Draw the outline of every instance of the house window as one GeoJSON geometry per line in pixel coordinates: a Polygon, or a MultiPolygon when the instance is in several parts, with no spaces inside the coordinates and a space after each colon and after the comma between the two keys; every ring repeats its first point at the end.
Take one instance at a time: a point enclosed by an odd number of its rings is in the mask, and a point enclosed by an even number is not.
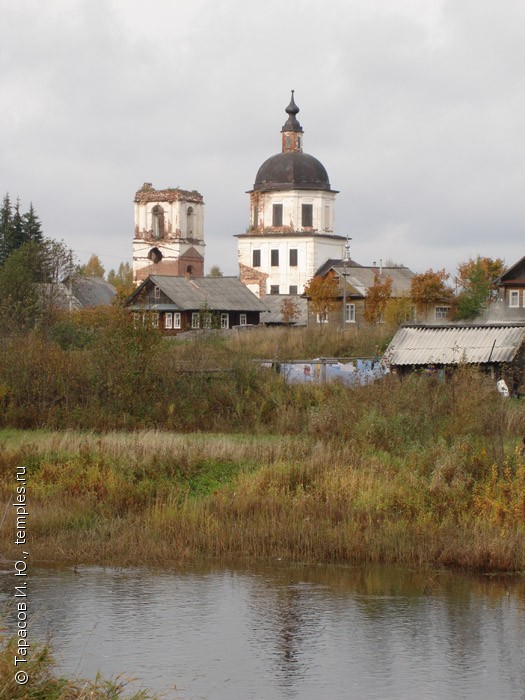
{"type": "Polygon", "coordinates": [[[355,304],[353,303],[347,303],[345,306],[345,322],[348,323],[355,323],[355,304]]]}
{"type": "Polygon", "coordinates": [[[289,252],[289,265],[292,267],[296,267],[298,264],[298,250],[296,249],[290,249],[289,252]]]}
{"type": "Polygon", "coordinates": [[[165,329],[172,329],[173,327],[173,314],[170,312],[164,314],[164,325],[165,329]]]}
{"type": "Polygon", "coordinates": [[[159,328],[159,314],[157,313],[153,313],[151,319],[153,328],[159,328]]]}
{"type": "Polygon", "coordinates": [[[246,325],[247,325],[247,314],[245,313],[241,313],[239,317],[239,325],[243,326],[246,325]]]}
{"type": "Polygon", "coordinates": [[[176,329],[181,329],[181,313],[179,312],[174,312],[173,315],[173,328],[176,329]]]}
{"type": "Polygon", "coordinates": [[[436,320],[440,320],[447,319],[449,314],[450,308],[449,306],[438,306],[436,307],[435,308],[435,318],[436,320]]]}
{"type": "Polygon", "coordinates": [[[283,224],[283,204],[273,204],[273,208],[272,227],[281,227],[283,224]]]}
{"type": "Polygon", "coordinates": [[[200,328],[200,313],[198,312],[193,312],[192,314],[192,318],[191,325],[192,329],[196,329],[200,328]]]}
{"type": "Polygon", "coordinates": [[[220,322],[221,329],[228,329],[229,327],[229,314],[227,313],[221,313],[220,322]]]}
{"type": "Polygon", "coordinates": [[[316,320],[318,324],[328,323],[328,313],[326,312],[321,312],[323,313],[318,313],[316,316],[316,320]]]}
{"type": "Polygon", "coordinates": [[[253,250],[252,253],[252,266],[255,267],[260,267],[261,263],[261,251],[259,250],[253,250]]]}
{"type": "Polygon", "coordinates": [[[313,227],[313,204],[302,204],[302,227],[313,227]]]}
{"type": "Polygon", "coordinates": [[[271,266],[274,267],[278,267],[279,265],[279,250],[277,249],[272,249],[271,252],[271,266]]]}
{"type": "Polygon", "coordinates": [[[154,296],[155,300],[159,300],[161,296],[160,289],[158,286],[155,286],[154,289],[154,296]]]}
{"type": "Polygon", "coordinates": [[[279,294],[279,285],[271,285],[270,288],[270,294],[279,294]]]}
{"type": "Polygon", "coordinates": [[[211,313],[207,312],[203,314],[203,328],[207,329],[211,329],[212,325],[212,317],[211,313]]]}
{"type": "Polygon", "coordinates": [[[297,295],[298,293],[298,289],[297,285],[290,285],[289,290],[289,294],[292,295],[297,295]]]}
{"type": "Polygon", "coordinates": [[[519,307],[520,303],[520,291],[518,290],[510,290],[509,293],[509,307],[514,308],[515,308],[519,307]]]}

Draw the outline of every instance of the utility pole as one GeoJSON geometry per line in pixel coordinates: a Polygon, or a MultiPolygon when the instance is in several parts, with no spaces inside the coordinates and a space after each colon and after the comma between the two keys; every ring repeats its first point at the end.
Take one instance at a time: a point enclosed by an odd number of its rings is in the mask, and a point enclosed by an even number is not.
{"type": "Polygon", "coordinates": [[[346,268],[348,263],[350,259],[349,255],[350,243],[351,238],[346,237],[346,242],[344,246],[343,261],[343,297],[342,320],[342,326],[344,331],[346,325],[346,268]]]}

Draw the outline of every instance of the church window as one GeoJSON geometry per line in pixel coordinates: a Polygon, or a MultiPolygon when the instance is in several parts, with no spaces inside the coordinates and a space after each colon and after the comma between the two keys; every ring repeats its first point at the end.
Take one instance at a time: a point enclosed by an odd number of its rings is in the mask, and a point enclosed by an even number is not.
{"type": "Polygon", "coordinates": [[[279,293],[279,285],[271,285],[270,288],[270,294],[273,295],[278,295],[279,293]]]}
{"type": "Polygon", "coordinates": [[[313,204],[302,204],[302,227],[313,227],[313,204]]]}
{"type": "Polygon", "coordinates": [[[189,206],[186,213],[187,219],[187,237],[191,237],[193,233],[193,229],[194,213],[193,207],[189,206]]]}
{"type": "Polygon", "coordinates": [[[164,212],[163,208],[159,205],[155,205],[152,210],[152,223],[153,237],[157,240],[164,237],[164,212]]]}
{"type": "Polygon", "coordinates": [[[159,263],[162,259],[162,255],[161,251],[157,248],[156,247],[151,249],[148,253],[147,257],[154,263],[159,263]]]}
{"type": "Polygon", "coordinates": [[[254,206],[253,211],[253,224],[254,228],[257,228],[258,226],[258,207],[256,206],[254,206]]]}
{"type": "Polygon", "coordinates": [[[283,225],[283,204],[273,204],[273,208],[272,227],[279,227],[283,225]]]}
{"type": "Polygon", "coordinates": [[[330,230],[330,208],[327,204],[325,207],[325,225],[324,227],[326,231],[330,230]]]}
{"type": "Polygon", "coordinates": [[[298,250],[296,249],[290,249],[289,252],[289,263],[290,267],[296,267],[298,264],[298,250]]]}
{"type": "Polygon", "coordinates": [[[272,249],[271,252],[271,266],[274,267],[278,267],[279,265],[279,250],[277,249],[272,249]]]}
{"type": "Polygon", "coordinates": [[[261,265],[261,251],[258,249],[252,251],[252,266],[255,267],[260,267],[261,265]]]}
{"type": "Polygon", "coordinates": [[[164,325],[165,329],[172,329],[173,327],[173,314],[169,312],[164,314],[164,325]]]}
{"type": "Polygon", "coordinates": [[[297,295],[298,293],[298,289],[297,285],[290,285],[289,290],[289,294],[292,295],[297,295]]]}
{"type": "Polygon", "coordinates": [[[302,140],[301,136],[298,136],[297,143],[297,144],[299,151],[302,147],[302,140]]]}

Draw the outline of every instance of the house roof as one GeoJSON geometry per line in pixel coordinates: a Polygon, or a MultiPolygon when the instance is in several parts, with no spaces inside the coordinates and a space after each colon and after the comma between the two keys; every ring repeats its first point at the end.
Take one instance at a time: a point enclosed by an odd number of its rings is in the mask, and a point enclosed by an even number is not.
{"type": "Polygon", "coordinates": [[[116,291],[115,287],[101,277],[84,276],[75,276],[71,282],[71,291],[83,308],[99,306],[100,305],[110,305],[115,297],[116,291]]]}
{"type": "Polygon", "coordinates": [[[342,261],[333,261],[335,264],[327,265],[332,261],[327,261],[315,274],[315,276],[322,276],[332,269],[341,279],[346,276],[346,281],[348,286],[353,288],[357,296],[365,297],[368,289],[374,285],[376,274],[380,274],[382,280],[389,276],[392,280],[392,296],[398,297],[409,293],[411,286],[411,282],[414,274],[409,268],[403,267],[382,267],[381,269],[376,267],[365,267],[351,263],[344,266],[342,261]]]}
{"type": "Polygon", "coordinates": [[[282,304],[285,299],[291,300],[297,307],[298,313],[298,317],[291,322],[291,325],[298,326],[303,326],[307,325],[308,316],[307,307],[307,300],[303,297],[284,295],[271,294],[264,297],[263,302],[267,310],[261,314],[261,322],[265,324],[283,324],[282,309],[282,304]]]}
{"type": "MultiPolygon", "coordinates": [[[[212,311],[256,311],[261,312],[266,310],[266,306],[236,277],[202,277],[190,278],[174,276],[151,275],[138,287],[128,301],[128,305],[138,302],[141,290],[147,285],[152,284],[159,287],[162,292],[171,300],[178,310],[198,310],[205,305],[212,311]]],[[[149,308],[156,308],[155,304],[149,304],[149,308]]]]}
{"type": "Polygon", "coordinates": [[[454,365],[462,363],[485,363],[512,362],[525,339],[525,325],[514,324],[479,326],[455,326],[437,327],[405,326],[398,330],[384,354],[384,361],[391,365],[454,365]]]}
{"type": "Polygon", "coordinates": [[[502,286],[512,284],[517,282],[522,284],[525,283],[525,256],[506,270],[505,273],[496,280],[496,284],[502,286]]]}

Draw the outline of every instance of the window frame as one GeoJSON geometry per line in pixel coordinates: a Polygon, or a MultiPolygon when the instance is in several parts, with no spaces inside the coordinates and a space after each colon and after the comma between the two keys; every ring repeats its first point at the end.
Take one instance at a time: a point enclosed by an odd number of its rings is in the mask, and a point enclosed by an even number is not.
{"type": "Polygon", "coordinates": [[[240,313],[239,316],[239,325],[242,326],[248,325],[247,322],[247,314],[245,313],[240,313]]]}
{"type": "Polygon", "coordinates": [[[201,322],[200,313],[201,312],[192,312],[191,321],[191,328],[194,329],[200,329],[201,325],[200,320],[201,322]]]}
{"type": "Polygon", "coordinates": [[[229,329],[229,314],[226,312],[221,312],[220,319],[220,325],[221,329],[229,329]]]}
{"type": "Polygon", "coordinates": [[[172,330],[173,328],[173,313],[171,312],[165,312],[164,317],[164,328],[167,330],[172,330]]]}
{"type": "Polygon", "coordinates": [[[180,312],[173,312],[173,329],[181,329],[182,327],[182,317],[180,312]]]}
{"type": "Polygon", "coordinates": [[[345,304],[345,323],[355,323],[356,321],[355,313],[356,311],[356,307],[355,303],[350,302],[345,304]]]}
{"type": "Polygon", "coordinates": [[[509,308],[519,308],[520,306],[520,289],[509,289],[509,308]],[[516,303],[515,304],[513,300],[515,296],[516,303]]]}
{"type": "Polygon", "coordinates": [[[449,318],[450,308],[452,307],[448,306],[441,305],[439,306],[435,306],[434,309],[434,316],[435,320],[441,320],[445,319],[445,320],[449,318]]]}
{"type": "Polygon", "coordinates": [[[259,249],[253,249],[252,252],[252,267],[256,268],[257,267],[261,267],[261,250],[259,249]]]}
{"type": "Polygon", "coordinates": [[[270,250],[270,266],[273,267],[279,267],[279,250],[280,249],[276,248],[270,250]]]}
{"type": "Polygon", "coordinates": [[[289,251],[289,266],[292,267],[297,267],[298,265],[298,249],[296,248],[290,248],[289,251]]]}

